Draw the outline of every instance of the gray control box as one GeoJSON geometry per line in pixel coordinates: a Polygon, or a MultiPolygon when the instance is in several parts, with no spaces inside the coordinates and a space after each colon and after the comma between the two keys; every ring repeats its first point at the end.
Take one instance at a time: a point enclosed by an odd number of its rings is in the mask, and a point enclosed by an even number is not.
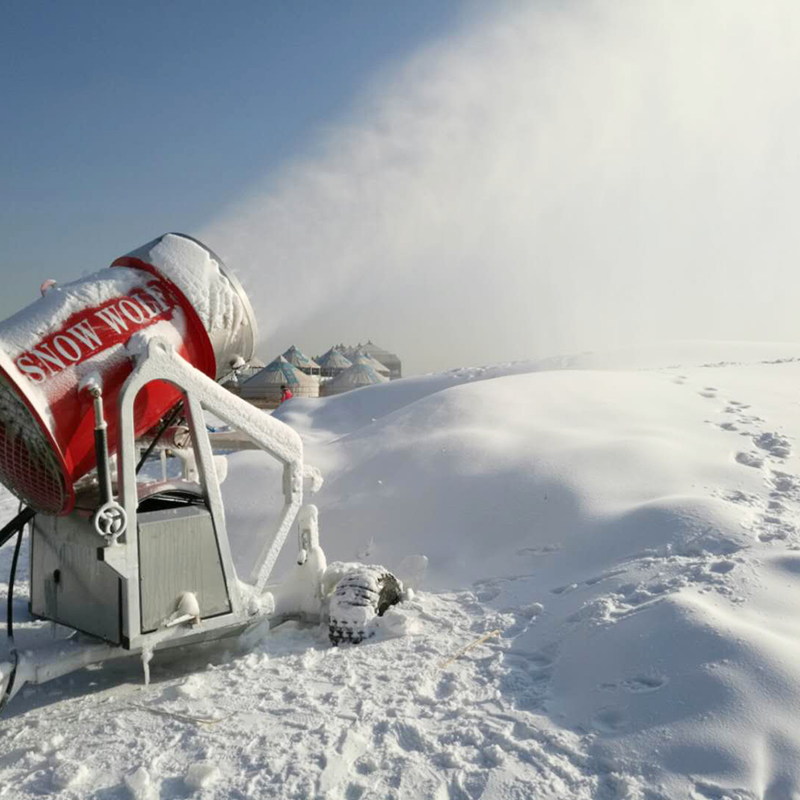
{"type": "Polygon", "coordinates": [[[138,514],[140,592],[141,604],[141,633],[148,633],[157,629],[175,612],[177,601],[184,592],[193,592],[198,600],[202,619],[230,612],[231,606],[211,514],[202,506],[190,506],[148,512],[138,514]]]}
{"type": "Polygon", "coordinates": [[[120,644],[122,640],[121,595],[121,580],[115,571],[98,558],[98,551],[105,541],[95,533],[88,514],[73,511],[69,516],[60,517],[37,515],[33,524],[30,548],[30,597],[32,614],[98,637],[112,644],[120,644]]]}

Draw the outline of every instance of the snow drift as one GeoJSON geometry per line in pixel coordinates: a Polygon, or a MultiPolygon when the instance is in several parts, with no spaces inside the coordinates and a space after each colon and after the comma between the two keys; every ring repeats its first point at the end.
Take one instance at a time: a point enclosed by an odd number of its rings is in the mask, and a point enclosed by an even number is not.
{"type": "MultiPolygon", "coordinates": [[[[426,554],[429,568],[418,597],[388,614],[382,638],[357,648],[329,650],[323,632],[286,626],[225,653],[217,649],[153,662],[153,685],[141,689],[135,663],[76,676],[17,699],[0,735],[0,779],[22,798],[80,777],[80,786],[115,787],[170,796],[202,787],[207,796],[360,797],[789,797],[800,791],[797,709],[800,704],[800,624],[794,619],[800,584],[800,461],[795,450],[800,421],[800,346],[712,346],[710,350],[688,345],[649,353],[650,369],[629,369],[622,353],[471,369],[393,382],[322,400],[292,400],[275,413],[303,436],[309,461],[322,468],[326,481],[318,496],[322,542],[330,559],[373,561],[412,575],[426,554]],[[58,715],[71,715],[71,738],[58,741],[58,715]],[[495,634],[453,662],[451,655],[485,634],[495,634]]],[[[232,455],[224,492],[239,564],[246,565],[272,489],[273,469],[259,454],[232,455]]],[[[642,349],[627,360],[639,368],[649,359],[642,349]]]]}

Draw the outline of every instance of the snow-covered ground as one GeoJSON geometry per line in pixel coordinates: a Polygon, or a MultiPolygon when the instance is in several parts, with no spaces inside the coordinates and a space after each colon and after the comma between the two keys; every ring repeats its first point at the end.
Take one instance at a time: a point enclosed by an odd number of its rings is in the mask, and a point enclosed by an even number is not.
{"type": "MultiPolygon", "coordinates": [[[[389,613],[379,637],[356,647],[330,648],[324,630],[289,624],[232,642],[154,657],[150,685],[144,687],[136,657],[23,691],[0,718],[0,796],[128,797],[457,798],[788,798],[800,795],[800,500],[800,346],[713,343],[651,348],[461,370],[399,381],[323,400],[293,400],[274,413],[302,433],[308,459],[327,479],[318,496],[322,542],[330,559],[378,562],[418,582],[422,554],[430,561],[417,597],[389,613]],[[461,648],[492,632],[498,632],[453,661],[461,648]]],[[[224,491],[237,562],[244,569],[258,548],[267,504],[277,492],[276,472],[264,455],[246,451],[232,456],[224,491]]],[[[25,619],[26,568],[18,581],[17,619],[25,619]]],[[[0,580],[6,580],[10,551],[0,552],[0,580]]],[[[16,505],[7,498],[2,512],[8,517],[16,505]]],[[[38,635],[28,622],[19,635],[38,635]]],[[[294,556],[288,544],[281,570],[294,556]]]]}

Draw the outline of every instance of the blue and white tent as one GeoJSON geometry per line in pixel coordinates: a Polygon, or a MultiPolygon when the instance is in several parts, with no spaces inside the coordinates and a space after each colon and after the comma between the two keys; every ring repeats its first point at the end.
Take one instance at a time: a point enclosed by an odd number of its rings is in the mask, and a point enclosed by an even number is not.
{"type": "Polygon", "coordinates": [[[336,348],[330,348],[325,354],[316,360],[320,366],[322,375],[326,377],[335,377],[348,368],[352,366],[352,362],[347,358],[336,348]]]}
{"type": "Polygon", "coordinates": [[[323,392],[325,396],[333,395],[368,386],[388,382],[388,378],[376,371],[372,365],[365,360],[358,361],[339,375],[323,385],[323,392]]]}
{"type": "Polygon", "coordinates": [[[399,357],[395,354],[375,344],[370,340],[365,344],[360,346],[360,350],[364,353],[373,358],[389,369],[390,373],[390,379],[397,379],[402,377],[402,365],[399,357]]]}
{"type": "Polygon", "coordinates": [[[352,360],[354,364],[365,364],[371,366],[376,372],[389,379],[390,373],[390,369],[378,360],[362,350],[357,350],[352,360]]]}
{"type": "Polygon", "coordinates": [[[308,375],[320,375],[320,365],[315,361],[306,355],[298,348],[294,344],[283,353],[283,357],[292,365],[308,375]]]}
{"type": "Polygon", "coordinates": [[[317,378],[305,374],[291,364],[282,355],[277,358],[248,380],[241,384],[240,395],[245,399],[269,406],[279,404],[281,395],[281,386],[286,385],[296,397],[319,397],[319,382],[317,378]]]}

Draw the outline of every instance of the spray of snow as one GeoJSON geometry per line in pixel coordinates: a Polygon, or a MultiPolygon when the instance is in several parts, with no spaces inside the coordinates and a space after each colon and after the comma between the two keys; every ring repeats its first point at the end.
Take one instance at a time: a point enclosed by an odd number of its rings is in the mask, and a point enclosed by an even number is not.
{"type": "Polygon", "coordinates": [[[492,4],[454,36],[433,43],[368,90],[353,109],[310,150],[268,178],[265,184],[206,227],[202,235],[242,275],[274,354],[293,341],[323,350],[333,341],[374,339],[403,355],[407,372],[625,344],[650,338],[796,340],[800,234],[792,218],[800,172],[795,143],[800,139],[800,115],[791,87],[800,83],[800,6],[791,0],[776,0],[767,7],[742,0],[654,0],[650,2],[589,0],[581,3],[492,4]]]}

